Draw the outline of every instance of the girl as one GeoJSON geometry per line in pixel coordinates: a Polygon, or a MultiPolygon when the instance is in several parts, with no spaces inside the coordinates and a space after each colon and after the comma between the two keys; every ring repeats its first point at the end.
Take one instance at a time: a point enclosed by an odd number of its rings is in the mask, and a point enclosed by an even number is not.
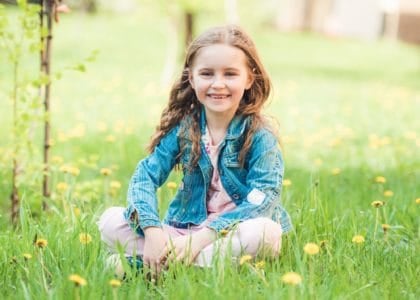
{"type": "Polygon", "coordinates": [[[129,185],[127,208],[113,207],[104,212],[98,223],[102,238],[114,252],[118,243],[124,246],[126,256],[132,261],[132,257],[138,257],[155,275],[168,263],[176,261],[208,267],[218,252],[219,257],[229,253],[235,258],[244,254],[255,255],[264,248],[274,256],[280,253],[281,235],[291,229],[290,219],[279,200],[284,169],[283,162],[276,137],[260,112],[270,93],[270,80],[260,60],[253,42],[243,30],[235,26],[224,26],[210,29],[193,41],[189,47],[181,76],[172,88],[168,105],[164,110],[158,127],[149,147],[150,155],[139,162],[129,185]],[[176,164],[183,170],[183,178],[178,190],[169,207],[163,222],[159,218],[156,191],[165,181],[176,164]]]}

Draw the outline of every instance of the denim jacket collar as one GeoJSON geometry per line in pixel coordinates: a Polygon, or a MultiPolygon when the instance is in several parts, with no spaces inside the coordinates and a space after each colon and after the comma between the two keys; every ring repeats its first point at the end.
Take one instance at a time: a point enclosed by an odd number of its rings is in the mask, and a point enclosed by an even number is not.
{"type": "MultiPolygon", "coordinates": [[[[229,125],[226,137],[225,137],[227,140],[232,139],[236,139],[241,136],[244,132],[247,126],[249,121],[249,117],[241,115],[235,115],[233,119],[231,121],[229,125]]],[[[205,131],[206,123],[206,119],[205,110],[203,106],[202,108],[200,118],[200,129],[203,134],[205,131]]]]}

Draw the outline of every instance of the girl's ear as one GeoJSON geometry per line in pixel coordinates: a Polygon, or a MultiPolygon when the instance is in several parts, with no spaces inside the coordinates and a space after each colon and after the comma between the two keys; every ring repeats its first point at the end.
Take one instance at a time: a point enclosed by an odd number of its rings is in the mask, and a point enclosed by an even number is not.
{"type": "Polygon", "coordinates": [[[193,79],[192,72],[190,68],[185,69],[187,70],[188,74],[188,79],[190,84],[193,90],[194,88],[195,90],[193,79]]]}
{"type": "Polygon", "coordinates": [[[245,89],[246,90],[250,89],[253,83],[254,83],[254,78],[255,80],[254,74],[252,72],[248,72],[248,76],[246,84],[245,89]]]}

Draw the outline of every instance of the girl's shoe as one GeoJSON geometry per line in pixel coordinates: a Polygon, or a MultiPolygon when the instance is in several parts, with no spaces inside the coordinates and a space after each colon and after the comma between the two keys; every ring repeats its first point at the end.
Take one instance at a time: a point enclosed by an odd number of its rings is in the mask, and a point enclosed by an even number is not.
{"type": "Polygon", "coordinates": [[[131,257],[126,257],[128,263],[131,268],[134,269],[138,272],[139,271],[143,268],[143,261],[141,257],[139,256],[133,257],[129,256],[131,257]]]}

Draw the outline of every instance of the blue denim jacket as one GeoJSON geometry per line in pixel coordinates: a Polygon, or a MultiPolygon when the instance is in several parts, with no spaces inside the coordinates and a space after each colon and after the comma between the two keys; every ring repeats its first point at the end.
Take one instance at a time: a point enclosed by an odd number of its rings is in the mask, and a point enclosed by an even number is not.
{"type": "MultiPolygon", "coordinates": [[[[257,217],[268,217],[281,224],[284,233],[291,230],[291,224],[290,217],[281,205],[280,198],[284,168],[283,161],[276,138],[269,130],[262,128],[255,133],[250,150],[247,154],[243,168],[239,163],[238,156],[244,142],[243,134],[249,121],[249,117],[235,116],[229,126],[227,134],[221,145],[220,154],[218,162],[219,174],[224,188],[236,206],[233,210],[223,213],[206,226],[218,231],[229,228],[238,222],[257,217]]],[[[139,234],[143,236],[143,229],[150,226],[162,226],[159,218],[156,191],[165,181],[176,163],[176,159],[182,145],[186,145],[184,152],[179,161],[183,166],[183,178],[175,197],[171,202],[163,222],[172,226],[180,228],[187,228],[192,225],[198,225],[204,222],[207,217],[206,197],[213,173],[213,168],[209,157],[205,150],[203,142],[200,140],[201,154],[197,167],[190,169],[186,167],[190,159],[191,147],[191,140],[180,130],[181,126],[186,126],[187,118],[167,133],[149,156],[139,162],[130,183],[128,191],[128,207],[124,213],[125,218],[133,229],[139,234]]],[[[204,109],[200,121],[201,132],[205,132],[206,123],[204,109]]]]}

